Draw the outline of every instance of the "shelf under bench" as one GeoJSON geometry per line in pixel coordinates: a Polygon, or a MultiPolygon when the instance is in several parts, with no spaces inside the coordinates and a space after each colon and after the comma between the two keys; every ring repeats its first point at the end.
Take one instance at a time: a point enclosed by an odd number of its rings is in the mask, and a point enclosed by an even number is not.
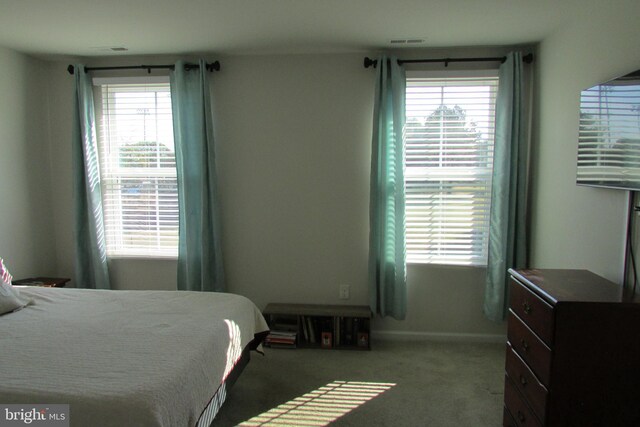
{"type": "Polygon", "coordinates": [[[287,330],[296,332],[296,339],[295,344],[287,345],[280,345],[280,347],[294,348],[297,346],[305,348],[330,348],[370,350],[370,326],[371,312],[369,306],[346,305],[300,304],[278,303],[271,303],[266,306],[263,313],[273,331],[287,330]]]}

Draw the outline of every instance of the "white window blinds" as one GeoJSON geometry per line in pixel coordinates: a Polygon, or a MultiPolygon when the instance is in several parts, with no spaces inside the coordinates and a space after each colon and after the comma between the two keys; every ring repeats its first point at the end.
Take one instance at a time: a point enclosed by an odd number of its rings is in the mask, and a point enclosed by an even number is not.
{"type": "Polygon", "coordinates": [[[577,183],[582,184],[635,190],[640,184],[640,77],[635,73],[582,91],[580,101],[580,113],[577,170],[577,183]]]}
{"type": "Polygon", "coordinates": [[[407,262],[419,263],[475,265],[486,265],[489,223],[494,134],[495,103],[498,76],[433,78],[408,75],[406,94],[405,164],[406,198],[406,230],[407,262]]]}
{"type": "Polygon", "coordinates": [[[146,79],[144,83],[100,83],[100,100],[96,114],[99,119],[99,147],[107,253],[111,256],[141,256],[146,257],[177,256],[178,228],[178,201],[170,90],[168,82],[150,83],[146,79]]]}

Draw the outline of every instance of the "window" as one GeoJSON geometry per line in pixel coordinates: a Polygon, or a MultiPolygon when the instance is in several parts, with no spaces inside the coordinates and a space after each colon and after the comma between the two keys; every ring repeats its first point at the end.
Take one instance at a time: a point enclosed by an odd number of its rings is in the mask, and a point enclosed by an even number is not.
{"type": "Polygon", "coordinates": [[[98,140],[103,197],[103,206],[108,256],[177,256],[178,232],[178,200],[170,90],[168,79],[154,80],[145,77],[143,81],[129,79],[125,82],[115,79],[102,80],[96,79],[95,83],[98,87],[97,115],[99,131],[98,140]]]}
{"type": "Polygon", "coordinates": [[[407,74],[405,144],[406,226],[407,262],[423,263],[471,265],[486,265],[487,257],[494,133],[495,101],[498,81],[497,74],[480,76],[475,72],[474,76],[451,76],[444,78],[434,77],[423,74],[407,74]]]}

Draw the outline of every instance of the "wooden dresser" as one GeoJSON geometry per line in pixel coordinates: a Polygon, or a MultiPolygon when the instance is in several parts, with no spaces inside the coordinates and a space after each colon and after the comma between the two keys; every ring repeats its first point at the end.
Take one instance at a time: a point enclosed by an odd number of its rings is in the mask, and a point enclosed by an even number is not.
{"type": "Polygon", "coordinates": [[[577,426],[640,426],[640,296],[630,294],[617,285],[585,270],[508,270],[511,275],[506,356],[503,426],[577,426]]]}

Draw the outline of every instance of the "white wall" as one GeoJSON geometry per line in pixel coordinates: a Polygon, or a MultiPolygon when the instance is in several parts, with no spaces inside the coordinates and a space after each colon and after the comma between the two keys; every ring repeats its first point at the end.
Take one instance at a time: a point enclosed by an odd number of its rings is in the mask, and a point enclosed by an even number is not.
{"type": "Polygon", "coordinates": [[[368,223],[368,194],[372,98],[372,73],[362,67],[362,55],[228,57],[222,61],[224,69],[214,81],[215,104],[221,201],[223,216],[223,240],[229,285],[232,291],[250,295],[259,306],[273,301],[336,303],[339,283],[351,284],[352,302],[363,303],[367,300],[366,286],[368,223]]]}
{"type": "Polygon", "coordinates": [[[11,50],[0,47],[0,123],[0,255],[15,278],[32,277],[36,275],[57,275],[54,252],[51,211],[50,178],[52,172],[48,150],[46,126],[46,89],[42,62],[11,50]]]}
{"type": "Polygon", "coordinates": [[[57,270],[58,275],[73,278],[75,249],[74,245],[73,212],[71,138],[73,97],[73,77],[69,75],[62,63],[47,63],[46,70],[46,87],[48,98],[48,109],[47,132],[49,136],[51,162],[53,171],[51,175],[51,193],[52,205],[50,213],[53,219],[53,228],[57,270]]]}
{"type": "Polygon", "coordinates": [[[534,148],[532,207],[532,265],[536,267],[571,268],[585,268],[616,282],[621,283],[626,207],[626,193],[621,191],[578,187],[575,183],[580,90],[640,68],[640,45],[638,38],[640,1],[625,0],[615,2],[615,7],[607,2],[590,5],[586,2],[575,8],[574,19],[541,43],[538,61],[538,97],[539,101],[536,144],[534,148]]]}

